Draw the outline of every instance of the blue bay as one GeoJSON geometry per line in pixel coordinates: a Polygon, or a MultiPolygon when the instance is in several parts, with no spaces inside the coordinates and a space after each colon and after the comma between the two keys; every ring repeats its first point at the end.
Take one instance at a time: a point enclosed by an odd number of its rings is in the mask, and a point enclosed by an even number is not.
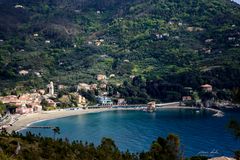
{"type": "MultiPolygon", "coordinates": [[[[206,153],[214,152],[209,156],[233,155],[232,151],[240,148],[240,142],[236,140],[227,128],[228,122],[232,119],[240,120],[240,112],[235,110],[229,111],[225,111],[225,117],[213,117],[213,112],[203,110],[199,112],[191,109],[160,109],[153,113],[151,113],[140,111],[113,111],[98,113],[94,113],[57,119],[39,122],[31,124],[35,126],[59,126],[61,130],[61,134],[57,138],[67,138],[70,140],[80,140],[89,142],[98,145],[103,137],[108,137],[113,139],[121,151],[125,151],[128,150],[132,152],[140,152],[149,150],[151,143],[160,136],[165,137],[170,133],[178,135],[181,141],[181,147],[185,156],[191,156],[196,155],[200,152],[208,152],[206,153]]],[[[39,133],[43,136],[53,136],[53,132],[49,129],[24,129],[19,132],[25,134],[27,130],[37,134],[39,133]]]]}

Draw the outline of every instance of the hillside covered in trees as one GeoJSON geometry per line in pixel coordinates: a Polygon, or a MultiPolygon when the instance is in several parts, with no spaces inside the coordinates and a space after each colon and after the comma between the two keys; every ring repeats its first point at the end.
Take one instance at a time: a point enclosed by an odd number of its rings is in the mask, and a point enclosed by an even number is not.
{"type": "MultiPolygon", "coordinates": [[[[1,145],[0,158],[2,160],[41,160],[45,159],[54,160],[58,159],[67,160],[90,160],[94,159],[101,160],[158,160],[179,160],[183,158],[180,147],[180,142],[177,136],[171,134],[164,138],[159,137],[156,141],[153,142],[148,151],[143,152],[139,153],[131,153],[128,151],[123,152],[118,149],[113,140],[107,138],[103,138],[100,145],[96,146],[90,143],[85,143],[81,141],[76,141],[70,142],[66,139],[59,139],[55,140],[51,138],[47,138],[38,136],[28,133],[24,136],[14,133],[10,135],[1,132],[0,139],[0,147],[1,145]]],[[[207,160],[207,157],[193,157],[189,160],[207,160]]]]}
{"type": "Polygon", "coordinates": [[[8,94],[12,89],[23,88],[28,89],[45,86],[50,80],[60,84],[73,85],[79,82],[94,82],[97,74],[117,75],[109,81],[113,85],[131,81],[131,76],[141,76],[147,86],[141,87],[148,91],[151,87],[162,86],[167,90],[180,92],[178,88],[189,86],[196,89],[203,83],[211,83],[215,88],[222,89],[237,90],[240,86],[240,6],[229,0],[150,0],[146,1],[140,0],[41,0],[0,0],[0,74],[1,94],[8,94]]]}

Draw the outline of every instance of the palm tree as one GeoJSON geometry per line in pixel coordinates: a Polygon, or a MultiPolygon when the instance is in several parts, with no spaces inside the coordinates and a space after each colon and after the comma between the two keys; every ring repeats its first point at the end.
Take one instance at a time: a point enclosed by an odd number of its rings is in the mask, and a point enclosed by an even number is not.
{"type": "Polygon", "coordinates": [[[59,127],[55,127],[52,129],[54,134],[54,140],[56,135],[56,134],[60,134],[60,128],[59,127]]]}

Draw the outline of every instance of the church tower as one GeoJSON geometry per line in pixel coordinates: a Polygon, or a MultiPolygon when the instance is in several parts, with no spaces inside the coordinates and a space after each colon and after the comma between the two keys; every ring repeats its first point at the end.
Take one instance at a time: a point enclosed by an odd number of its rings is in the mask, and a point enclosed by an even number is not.
{"type": "Polygon", "coordinates": [[[52,81],[51,81],[49,85],[48,86],[49,95],[53,96],[54,94],[54,85],[52,81]]]}

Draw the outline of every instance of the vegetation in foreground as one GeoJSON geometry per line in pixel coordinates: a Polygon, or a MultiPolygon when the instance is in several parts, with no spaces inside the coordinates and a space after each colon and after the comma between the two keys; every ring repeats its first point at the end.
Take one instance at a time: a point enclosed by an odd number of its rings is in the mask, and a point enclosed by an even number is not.
{"type": "Polygon", "coordinates": [[[78,141],[69,142],[67,139],[59,139],[55,140],[51,138],[42,137],[28,133],[24,136],[14,133],[10,135],[2,133],[0,137],[0,145],[1,149],[0,158],[2,160],[20,159],[29,160],[52,159],[81,160],[91,160],[95,159],[100,160],[148,160],[153,159],[170,160],[181,159],[179,138],[174,135],[169,135],[166,139],[160,138],[153,142],[149,151],[135,154],[128,152],[121,152],[112,140],[108,138],[103,138],[99,146],[94,146],[93,144],[85,143],[78,141]]]}

